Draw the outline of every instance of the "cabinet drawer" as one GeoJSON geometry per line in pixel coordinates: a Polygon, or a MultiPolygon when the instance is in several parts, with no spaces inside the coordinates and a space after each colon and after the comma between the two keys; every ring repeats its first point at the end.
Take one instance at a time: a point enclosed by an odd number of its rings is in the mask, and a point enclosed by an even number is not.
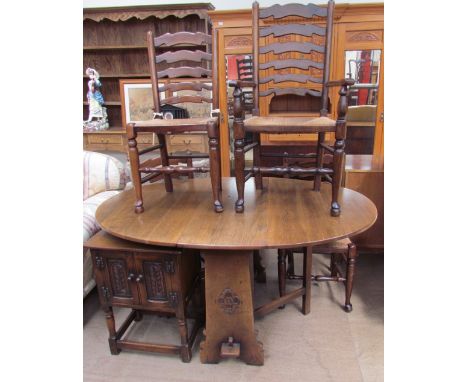
{"type": "Polygon", "coordinates": [[[203,153],[208,153],[208,140],[207,135],[191,135],[185,134],[187,135],[180,135],[168,136],[167,145],[168,143],[168,151],[171,153],[182,151],[187,151],[203,153]]]}
{"type": "Polygon", "coordinates": [[[112,134],[89,134],[87,138],[89,144],[123,144],[123,137],[122,135],[112,134]]]}
{"type": "Polygon", "coordinates": [[[155,137],[153,133],[148,133],[146,134],[138,134],[137,138],[136,139],[138,144],[151,145],[157,143],[157,139],[155,139],[155,137]]]}
{"type": "Polygon", "coordinates": [[[199,144],[197,145],[203,144],[205,139],[206,139],[206,135],[190,135],[187,134],[183,135],[175,135],[169,136],[169,138],[170,144],[175,145],[182,145],[199,144]]]}

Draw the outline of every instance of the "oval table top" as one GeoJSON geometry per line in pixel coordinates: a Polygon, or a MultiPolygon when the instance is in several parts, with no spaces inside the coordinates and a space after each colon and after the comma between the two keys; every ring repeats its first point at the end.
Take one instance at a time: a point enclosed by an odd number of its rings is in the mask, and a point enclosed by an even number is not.
{"type": "Polygon", "coordinates": [[[235,178],[223,178],[222,200],[225,212],[219,213],[213,212],[211,185],[209,177],[184,180],[174,180],[174,192],[166,193],[163,183],[154,183],[143,186],[143,198],[145,211],[139,215],[134,212],[135,195],[133,189],[126,190],[101,204],[96,213],[96,219],[103,230],[115,236],[132,241],[161,246],[182,247],[205,249],[242,249],[289,248],[306,246],[324,243],[358,234],[369,228],[376,221],[377,211],[373,202],[363,195],[353,190],[342,188],[338,199],[341,205],[341,214],[338,218],[330,216],[331,186],[323,182],[321,192],[312,191],[313,182],[281,178],[263,178],[264,190],[256,190],[252,179],[245,183],[245,212],[240,214],[235,212],[234,205],[237,195],[235,178]]]}

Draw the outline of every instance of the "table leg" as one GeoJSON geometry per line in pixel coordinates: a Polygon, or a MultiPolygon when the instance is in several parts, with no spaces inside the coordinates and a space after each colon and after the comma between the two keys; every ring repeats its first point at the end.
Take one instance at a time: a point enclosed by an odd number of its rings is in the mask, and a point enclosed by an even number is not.
{"type": "Polygon", "coordinates": [[[238,357],[249,365],[263,365],[264,361],[263,347],[262,343],[257,341],[254,329],[254,318],[252,284],[252,251],[203,251],[205,262],[205,285],[206,307],[206,320],[205,339],[200,345],[200,359],[202,363],[217,363],[224,357],[233,356],[238,357]]]}

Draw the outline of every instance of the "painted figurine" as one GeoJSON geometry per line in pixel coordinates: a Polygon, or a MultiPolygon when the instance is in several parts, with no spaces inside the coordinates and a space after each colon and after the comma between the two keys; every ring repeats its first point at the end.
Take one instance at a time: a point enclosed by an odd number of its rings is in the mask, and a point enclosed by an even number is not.
{"type": "Polygon", "coordinates": [[[83,123],[83,127],[87,130],[103,130],[109,127],[107,120],[107,115],[106,108],[102,105],[104,105],[104,98],[100,90],[102,85],[99,79],[99,73],[95,69],[91,68],[86,68],[86,74],[89,78],[88,85],[88,90],[87,97],[89,105],[89,115],[88,120],[83,123]],[[97,121],[92,120],[95,118],[97,121]]]}

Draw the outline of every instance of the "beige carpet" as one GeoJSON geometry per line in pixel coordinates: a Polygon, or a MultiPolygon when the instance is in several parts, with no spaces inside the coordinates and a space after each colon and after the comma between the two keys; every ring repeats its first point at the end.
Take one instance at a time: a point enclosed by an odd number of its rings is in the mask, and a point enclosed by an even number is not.
{"type": "MultiPolygon", "coordinates": [[[[95,290],[84,301],[84,357],[84,381],[140,382],[169,381],[266,381],[270,382],[281,381],[338,381],[343,382],[366,381],[383,381],[384,277],[384,255],[361,254],[358,258],[356,279],[352,299],[354,311],[346,314],[341,308],[344,300],[344,285],[334,283],[312,284],[311,314],[304,316],[299,312],[301,299],[255,322],[259,340],[263,342],[265,363],[262,367],[250,366],[232,358],[215,365],[200,364],[199,357],[200,333],[195,344],[192,361],[187,364],[181,362],[178,356],[174,356],[128,351],[123,351],[115,357],[110,354],[107,339],[108,334],[103,313],[100,308],[95,290]]],[[[129,335],[132,339],[178,343],[178,331],[175,319],[146,316],[142,321],[132,327],[129,335]]],[[[262,251],[263,262],[267,269],[267,284],[255,284],[255,301],[257,305],[277,296],[276,251],[262,251]]],[[[328,265],[328,256],[314,255],[313,273],[318,273],[328,265]]],[[[115,309],[118,325],[126,316],[129,310],[115,309]]],[[[301,270],[301,255],[295,255],[296,273],[301,270]]],[[[300,281],[287,281],[290,288],[296,287],[300,281]]]]}

